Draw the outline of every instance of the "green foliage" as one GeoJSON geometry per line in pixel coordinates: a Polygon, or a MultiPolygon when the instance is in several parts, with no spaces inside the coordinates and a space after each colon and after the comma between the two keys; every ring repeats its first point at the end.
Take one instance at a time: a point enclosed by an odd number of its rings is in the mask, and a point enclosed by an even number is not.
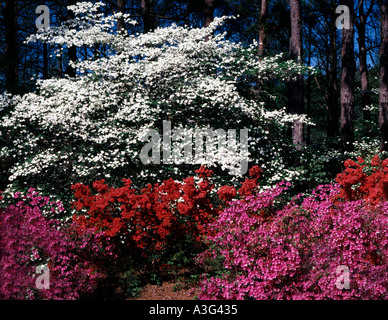
{"type": "Polygon", "coordinates": [[[126,297],[136,297],[140,292],[142,288],[142,281],[139,275],[136,271],[135,269],[130,269],[122,274],[119,278],[118,283],[123,295],[126,297]]]}

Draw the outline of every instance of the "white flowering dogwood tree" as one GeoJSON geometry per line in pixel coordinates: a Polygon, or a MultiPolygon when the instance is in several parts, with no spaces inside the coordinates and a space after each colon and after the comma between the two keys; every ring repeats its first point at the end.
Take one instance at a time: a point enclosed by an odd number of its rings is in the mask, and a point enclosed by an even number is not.
{"type": "MultiPolygon", "coordinates": [[[[192,28],[173,25],[144,34],[132,34],[127,31],[116,32],[117,18],[124,19],[129,28],[137,23],[125,15],[104,16],[100,11],[101,3],[82,2],[68,8],[75,12],[75,18],[60,26],[41,30],[26,41],[43,41],[60,50],[66,47],[76,46],[89,53],[88,58],[72,62],[77,71],[75,78],[55,78],[37,81],[37,91],[18,97],[3,96],[0,101],[0,108],[4,114],[1,124],[2,144],[0,153],[1,161],[8,163],[8,189],[19,189],[32,186],[43,188],[52,194],[68,187],[71,183],[92,181],[103,178],[114,183],[119,183],[123,177],[150,182],[170,177],[183,177],[198,167],[185,164],[170,164],[146,165],[141,162],[140,153],[144,143],[144,134],[150,129],[161,130],[163,121],[170,121],[174,128],[194,129],[198,128],[225,129],[249,129],[249,161],[261,165],[275,181],[281,178],[291,179],[296,172],[283,171],[284,163],[280,149],[283,141],[277,140],[273,130],[282,130],[285,125],[294,121],[297,117],[286,113],[285,109],[269,110],[266,105],[241,90],[241,86],[255,88],[256,78],[264,80],[275,78],[281,81],[286,81],[298,74],[312,72],[311,68],[302,66],[279,55],[258,61],[256,53],[257,43],[247,46],[227,40],[224,33],[219,30],[229,17],[218,18],[207,28],[192,28]],[[281,171],[283,176],[274,176],[281,171]]],[[[226,157],[214,157],[215,162],[206,164],[223,173],[231,164],[231,160],[226,157]]]]}

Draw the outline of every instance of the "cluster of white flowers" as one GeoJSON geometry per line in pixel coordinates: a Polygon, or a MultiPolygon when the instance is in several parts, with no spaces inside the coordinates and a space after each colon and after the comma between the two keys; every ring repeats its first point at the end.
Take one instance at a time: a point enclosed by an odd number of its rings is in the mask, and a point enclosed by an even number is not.
{"type": "MultiPolygon", "coordinates": [[[[54,79],[39,81],[37,92],[26,94],[15,103],[11,114],[3,119],[1,127],[12,139],[12,147],[3,148],[0,152],[0,157],[8,157],[16,161],[10,172],[12,182],[35,177],[54,185],[64,177],[72,181],[122,175],[129,176],[135,172],[144,177],[157,177],[162,168],[148,168],[141,165],[139,152],[144,144],[141,139],[146,129],[161,128],[162,121],[169,120],[177,127],[192,128],[204,128],[243,129],[247,120],[257,124],[248,132],[255,137],[268,137],[264,124],[274,123],[280,126],[298,120],[309,123],[305,116],[298,117],[287,114],[285,110],[269,111],[261,103],[244,97],[238,92],[238,81],[251,81],[248,76],[259,75],[263,80],[275,77],[285,81],[302,72],[312,72],[311,68],[301,66],[291,61],[285,61],[282,55],[257,61],[254,42],[249,48],[225,39],[225,34],[213,32],[229,18],[216,18],[209,28],[189,28],[176,26],[157,28],[154,32],[132,35],[116,31],[115,24],[118,18],[123,18],[127,24],[136,24],[128,16],[118,14],[107,17],[98,12],[103,3],[82,2],[68,8],[74,11],[76,17],[59,27],[43,29],[31,37],[27,41],[42,41],[61,46],[92,46],[97,43],[106,46],[107,54],[74,62],[78,72],[76,78],[54,79]]],[[[10,102],[11,97],[3,96],[0,101],[0,108],[10,102]]],[[[177,168],[169,169],[176,172],[177,168]]]]}
{"type": "Polygon", "coordinates": [[[20,101],[20,97],[15,95],[15,96],[7,92],[3,92],[5,93],[0,94],[0,112],[4,111],[9,107],[15,104],[19,101],[20,101]]]}

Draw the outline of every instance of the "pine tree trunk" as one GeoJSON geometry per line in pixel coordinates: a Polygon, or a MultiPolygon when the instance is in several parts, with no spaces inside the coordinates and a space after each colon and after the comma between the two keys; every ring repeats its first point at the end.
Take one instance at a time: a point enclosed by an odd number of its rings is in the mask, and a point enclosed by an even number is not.
{"type": "Polygon", "coordinates": [[[259,22],[258,35],[258,56],[260,61],[264,55],[265,49],[266,39],[266,35],[265,28],[267,20],[267,0],[261,0],[261,9],[259,22]]]}
{"type": "Polygon", "coordinates": [[[156,27],[156,23],[154,11],[154,0],[142,0],[141,3],[142,9],[142,13],[144,28],[144,32],[147,33],[154,30],[156,27]]]}
{"type": "Polygon", "coordinates": [[[48,58],[48,45],[47,43],[43,43],[43,70],[42,75],[43,73],[43,79],[48,79],[48,58]]]}
{"type": "Polygon", "coordinates": [[[380,108],[379,113],[379,124],[382,142],[382,151],[388,151],[388,0],[381,0],[380,10],[381,12],[381,36],[380,59],[380,77],[379,100],[379,104],[380,108]]]}
{"type": "MultiPolygon", "coordinates": [[[[258,61],[261,61],[263,58],[265,53],[266,39],[266,33],[265,29],[267,18],[267,0],[261,0],[261,9],[259,21],[258,32],[258,61]]],[[[255,100],[259,102],[261,99],[261,91],[263,86],[263,82],[262,79],[257,78],[256,81],[256,89],[254,93],[255,100]]]]}
{"type": "MultiPolygon", "coordinates": [[[[73,47],[68,48],[68,54],[69,62],[72,61],[76,61],[77,59],[77,49],[75,46],[71,46],[73,47]]],[[[69,65],[68,65],[66,70],[66,74],[70,77],[74,78],[76,76],[76,72],[75,68],[74,68],[69,65]]],[[[75,16],[73,12],[72,11],[68,11],[67,21],[75,18],[75,16]]],[[[78,1],[74,0],[69,0],[68,3],[68,5],[73,5],[78,1]]]]}
{"type": "Polygon", "coordinates": [[[341,146],[343,151],[353,151],[354,135],[354,125],[353,121],[354,105],[354,85],[355,71],[354,48],[354,17],[353,0],[346,0],[343,4],[348,6],[350,10],[350,18],[349,29],[342,28],[342,46],[341,59],[342,63],[341,86],[340,92],[341,112],[341,146]]]}
{"type": "Polygon", "coordinates": [[[5,73],[6,87],[7,91],[14,94],[17,93],[18,87],[18,75],[19,51],[17,39],[17,28],[16,5],[17,1],[11,0],[6,0],[4,8],[4,16],[5,38],[6,45],[5,52],[5,73]]]}
{"type": "MultiPolygon", "coordinates": [[[[311,75],[309,75],[307,79],[307,83],[306,102],[306,109],[307,115],[310,119],[311,115],[311,79],[311,75]]],[[[309,36],[308,44],[308,48],[307,65],[309,66],[311,65],[312,55],[312,28],[309,24],[308,29],[308,38],[309,36]]],[[[311,126],[307,126],[306,133],[306,144],[310,145],[311,141],[311,126]]]]}
{"type": "MultiPolygon", "coordinates": [[[[126,1],[124,0],[117,0],[117,12],[120,13],[125,13],[126,1]]],[[[117,24],[117,30],[120,31],[124,29],[125,29],[125,24],[123,19],[118,19],[117,24]]]]}
{"type": "MultiPolygon", "coordinates": [[[[289,55],[291,59],[295,59],[300,63],[302,63],[302,29],[300,0],[290,0],[291,33],[289,55]]],[[[295,81],[290,82],[289,89],[289,109],[291,114],[299,115],[304,113],[303,81],[303,76],[299,75],[295,81]]],[[[304,144],[303,123],[299,121],[294,121],[292,129],[292,142],[299,150],[304,144]]]]}
{"type": "Polygon", "coordinates": [[[363,116],[364,120],[371,120],[371,113],[367,109],[371,102],[370,96],[368,74],[367,60],[366,41],[366,18],[363,7],[364,3],[364,0],[359,0],[359,21],[357,31],[358,31],[359,55],[359,65],[361,80],[361,91],[363,112],[363,116]]]}
{"type": "Polygon", "coordinates": [[[205,24],[204,26],[205,28],[209,26],[214,19],[214,0],[204,0],[204,12],[205,24]]]}
{"type": "Polygon", "coordinates": [[[327,102],[328,106],[327,125],[327,136],[330,138],[337,138],[339,131],[339,116],[338,93],[337,70],[337,28],[335,24],[336,19],[335,10],[334,4],[332,2],[332,8],[330,16],[329,27],[330,33],[329,38],[330,46],[329,50],[328,73],[328,83],[327,102]]]}

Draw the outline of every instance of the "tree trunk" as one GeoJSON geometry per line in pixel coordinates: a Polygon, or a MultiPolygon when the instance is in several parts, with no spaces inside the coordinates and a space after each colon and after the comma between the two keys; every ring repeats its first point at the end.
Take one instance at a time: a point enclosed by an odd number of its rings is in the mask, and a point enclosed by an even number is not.
{"type": "Polygon", "coordinates": [[[17,28],[16,5],[17,1],[11,0],[5,0],[4,15],[5,39],[6,44],[5,51],[5,72],[6,88],[9,93],[15,94],[18,89],[18,73],[19,53],[17,32],[17,28]]]}
{"type": "MultiPolygon", "coordinates": [[[[124,0],[117,0],[117,12],[120,13],[125,13],[126,1],[124,0]]],[[[117,24],[117,30],[120,31],[124,29],[125,29],[125,24],[123,19],[118,19],[117,24]]]]}
{"type": "Polygon", "coordinates": [[[379,124],[382,142],[382,151],[388,151],[388,0],[381,0],[380,8],[381,14],[381,21],[380,25],[381,31],[380,63],[380,77],[379,100],[379,124]]]}
{"type": "Polygon", "coordinates": [[[329,39],[330,46],[329,50],[328,73],[328,82],[327,103],[328,107],[327,122],[327,136],[330,138],[337,138],[339,131],[339,116],[338,93],[337,70],[337,28],[335,24],[336,19],[335,10],[335,6],[332,2],[332,9],[330,14],[329,27],[330,32],[329,39]]]}
{"type": "Polygon", "coordinates": [[[43,43],[43,75],[43,79],[48,79],[48,45],[47,43],[43,43]]]}
{"type": "Polygon", "coordinates": [[[355,71],[354,48],[354,0],[347,0],[342,2],[349,7],[350,13],[349,29],[342,28],[342,47],[341,58],[342,64],[341,87],[340,93],[341,109],[341,146],[343,151],[353,151],[354,135],[354,125],[353,121],[354,105],[354,83],[355,71]]]}
{"type": "MultiPolygon", "coordinates": [[[[310,119],[311,117],[311,79],[311,75],[308,75],[307,82],[306,103],[306,109],[307,115],[310,119]]],[[[312,27],[309,23],[308,28],[308,48],[307,65],[309,66],[311,65],[312,53],[312,27]]],[[[309,145],[311,142],[311,126],[307,126],[306,131],[306,143],[309,145]]]]}
{"type": "MultiPolygon", "coordinates": [[[[302,63],[302,34],[301,11],[300,0],[290,0],[291,33],[289,55],[291,59],[295,59],[298,63],[302,63]]],[[[298,75],[296,80],[290,82],[289,89],[289,110],[291,114],[299,115],[304,113],[303,81],[303,76],[298,75]]],[[[299,151],[304,144],[303,123],[299,121],[294,121],[292,129],[292,141],[299,151]]]]}
{"type": "MultiPolygon", "coordinates": [[[[258,61],[261,61],[263,58],[265,53],[266,39],[266,34],[265,29],[267,18],[267,0],[261,0],[261,9],[259,21],[258,32],[258,61]]],[[[261,100],[260,95],[262,89],[263,83],[262,79],[257,78],[256,81],[255,99],[256,101],[260,101],[261,100]]]]}
{"type": "Polygon", "coordinates": [[[260,61],[264,55],[266,42],[266,34],[265,29],[267,18],[267,0],[261,0],[261,9],[259,22],[258,33],[258,43],[259,41],[258,48],[258,55],[260,61]]]}
{"type": "Polygon", "coordinates": [[[359,50],[359,64],[361,80],[361,91],[363,112],[363,116],[364,120],[371,120],[371,113],[367,109],[371,102],[370,96],[368,75],[367,58],[366,43],[366,39],[365,35],[366,31],[366,21],[367,17],[365,16],[364,9],[364,0],[359,0],[359,21],[357,25],[358,36],[359,50]]]}
{"type": "Polygon", "coordinates": [[[147,33],[154,30],[156,27],[156,23],[154,9],[154,0],[142,0],[141,3],[142,9],[142,13],[144,28],[144,32],[147,33]]]}
{"type": "Polygon", "coordinates": [[[209,26],[214,19],[214,0],[204,0],[204,12],[205,24],[204,26],[205,28],[209,26]]]}
{"type": "MultiPolygon", "coordinates": [[[[68,54],[69,62],[72,61],[76,61],[77,59],[77,49],[75,46],[71,46],[73,47],[68,48],[68,54]]],[[[74,68],[69,65],[68,65],[66,70],[66,74],[70,77],[74,78],[76,76],[76,72],[75,68],[74,68]]],[[[73,12],[72,11],[68,11],[67,20],[70,20],[75,18],[75,16],[73,12]]],[[[74,0],[69,0],[68,3],[68,5],[73,5],[78,1],[74,0]]]]}

